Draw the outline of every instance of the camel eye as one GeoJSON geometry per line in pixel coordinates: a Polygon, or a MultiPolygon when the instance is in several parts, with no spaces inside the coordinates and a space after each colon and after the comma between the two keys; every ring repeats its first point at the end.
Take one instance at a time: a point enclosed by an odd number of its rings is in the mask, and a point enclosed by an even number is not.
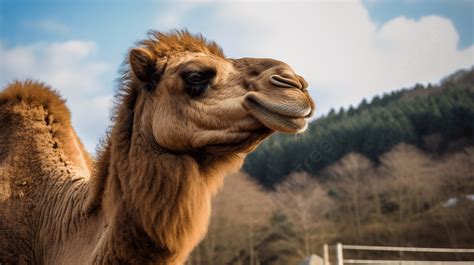
{"type": "Polygon", "coordinates": [[[189,72],[185,72],[182,76],[183,79],[186,83],[185,87],[188,92],[193,98],[201,96],[203,93],[207,91],[210,86],[211,81],[212,79],[216,74],[216,72],[212,70],[207,70],[205,71],[201,71],[199,72],[195,71],[189,72]]]}
{"type": "Polygon", "coordinates": [[[201,73],[197,72],[190,72],[192,73],[188,73],[185,77],[187,82],[194,84],[200,83],[204,81],[207,81],[201,73]]]}
{"type": "Polygon", "coordinates": [[[207,70],[203,71],[195,71],[185,72],[182,76],[182,77],[187,83],[192,84],[200,84],[205,82],[209,83],[210,81],[215,75],[216,74],[214,70],[207,70]]]}

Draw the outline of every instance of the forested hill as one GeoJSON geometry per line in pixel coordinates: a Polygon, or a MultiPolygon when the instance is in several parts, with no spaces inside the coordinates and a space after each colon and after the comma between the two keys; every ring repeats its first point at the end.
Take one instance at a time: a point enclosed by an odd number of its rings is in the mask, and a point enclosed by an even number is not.
{"type": "Polygon", "coordinates": [[[265,141],[256,151],[249,155],[245,162],[243,169],[265,187],[270,188],[281,181],[292,172],[305,171],[315,176],[325,167],[338,160],[350,152],[360,153],[376,162],[379,156],[398,143],[403,142],[414,145],[423,150],[433,153],[442,153],[462,147],[474,144],[474,68],[470,69],[459,71],[444,79],[440,85],[425,87],[421,85],[375,97],[369,102],[364,100],[355,108],[332,110],[326,115],[314,121],[310,124],[307,132],[300,136],[277,134],[265,141]]]}

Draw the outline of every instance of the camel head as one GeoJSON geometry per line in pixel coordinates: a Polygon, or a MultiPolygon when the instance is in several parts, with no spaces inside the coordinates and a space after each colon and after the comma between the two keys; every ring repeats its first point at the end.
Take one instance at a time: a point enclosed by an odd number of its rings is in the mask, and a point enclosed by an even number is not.
{"type": "Polygon", "coordinates": [[[150,136],[162,147],[177,152],[193,151],[197,150],[247,152],[251,150],[264,138],[276,131],[288,133],[300,133],[307,128],[307,119],[314,113],[314,104],[308,93],[306,81],[283,62],[271,59],[248,58],[234,59],[226,58],[217,43],[207,41],[201,35],[192,35],[186,31],[178,31],[168,34],[151,32],[148,39],[138,43],[138,47],[132,49],[128,57],[130,82],[139,92],[136,107],[141,108],[139,122],[143,134],[150,136]]]}

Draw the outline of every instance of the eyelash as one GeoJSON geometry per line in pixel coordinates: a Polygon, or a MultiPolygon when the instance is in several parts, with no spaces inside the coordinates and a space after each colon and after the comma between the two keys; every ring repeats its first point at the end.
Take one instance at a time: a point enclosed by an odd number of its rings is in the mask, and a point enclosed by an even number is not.
{"type": "Polygon", "coordinates": [[[208,89],[209,88],[209,84],[208,82],[204,82],[199,84],[194,84],[190,86],[187,90],[191,97],[194,98],[198,97],[205,93],[208,89]]]}
{"type": "Polygon", "coordinates": [[[211,79],[215,76],[215,72],[211,70],[207,70],[209,71],[193,72],[187,72],[181,75],[186,84],[186,88],[191,97],[195,98],[200,96],[206,92],[210,86],[211,79]]]}

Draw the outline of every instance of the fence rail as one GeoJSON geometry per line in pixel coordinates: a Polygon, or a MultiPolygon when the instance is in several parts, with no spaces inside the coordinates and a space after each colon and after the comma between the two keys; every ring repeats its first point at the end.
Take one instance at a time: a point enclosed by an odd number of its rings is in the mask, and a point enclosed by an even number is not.
{"type": "Polygon", "coordinates": [[[396,247],[374,246],[352,245],[343,245],[341,244],[343,248],[343,249],[352,250],[356,250],[379,251],[385,251],[408,252],[430,252],[453,253],[474,253],[474,249],[465,249],[443,248],[431,248],[409,247],[396,247]]]}
{"type": "MultiPolygon", "coordinates": [[[[337,243],[336,248],[336,253],[337,265],[352,264],[408,264],[412,265],[417,264],[417,265],[426,264],[474,264],[474,259],[471,261],[434,261],[412,260],[382,260],[360,259],[344,259],[344,250],[373,251],[409,252],[436,253],[474,253],[474,249],[446,248],[436,248],[414,247],[400,247],[378,246],[350,245],[345,245],[341,243],[337,243]]],[[[328,245],[324,245],[323,253],[324,255],[324,265],[330,265],[328,250],[328,245]]]]}
{"type": "Polygon", "coordinates": [[[467,261],[432,261],[410,260],[369,260],[349,259],[345,259],[343,264],[384,264],[382,265],[389,264],[396,264],[401,265],[408,264],[412,265],[431,264],[429,265],[440,264],[448,265],[454,264],[458,265],[465,264],[474,264],[474,260],[473,262],[467,261]]]}

